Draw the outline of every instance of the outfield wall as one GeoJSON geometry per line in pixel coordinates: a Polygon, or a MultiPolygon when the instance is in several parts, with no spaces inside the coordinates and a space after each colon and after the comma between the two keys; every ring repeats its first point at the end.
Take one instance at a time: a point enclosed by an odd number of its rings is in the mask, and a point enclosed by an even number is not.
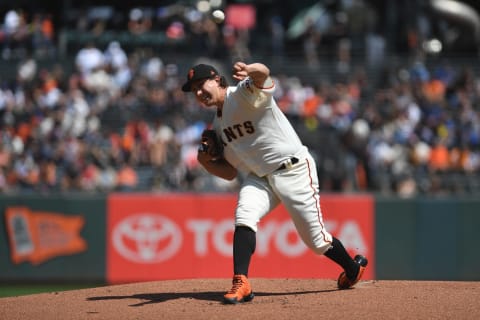
{"type": "MultiPolygon", "coordinates": [[[[0,282],[96,282],[117,283],[185,278],[230,278],[232,269],[231,243],[236,195],[226,194],[157,194],[116,193],[105,195],[47,195],[0,196],[0,211],[3,217],[0,222],[0,282]]],[[[365,254],[371,260],[364,279],[435,280],[480,280],[480,256],[475,248],[479,247],[480,213],[480,199],[438,198],[397,199],[360,195],[321,194],[326,228],[342,241],[349,252],[365,254]]],[[[322,256],[316,256],[307,249],[298,237],[285,209],[281,206],[265,218],[260,225],[250,276],[272,278],[336,278],[340,269],[322,256]]]]}
{"type": "Polygon", "coordinates": [[[3,218],[0,222],[0,281],[17,282],[49,281],[71,281],[80,282],[103,281],[105,277],[105,254],[106,206],[105,196],[79,195],[60,195],[52,196],[30,195],[8,196],[2,195],[0,199],[0,210],[3,218]]]}
{"type": "Polygon", "coordinates": [[[376,198],[375,205],[375,222],[377,266],[376,271],[376,279],[451,280],[480,280],[480,256],[479,252],[480,242],[480,199],[456,197],[452,198],[419,198],[412,200],[388,198],[376,198]]]}

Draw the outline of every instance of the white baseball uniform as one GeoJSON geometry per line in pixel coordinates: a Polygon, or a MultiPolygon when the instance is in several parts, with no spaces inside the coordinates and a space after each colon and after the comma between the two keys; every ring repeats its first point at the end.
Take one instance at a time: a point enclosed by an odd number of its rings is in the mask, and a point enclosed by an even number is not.
{"type": "Polygon", "coordinates": [[[214,120],[213,126],[224,145],[224,155],[227,161],[247,176],[241,188],[235,215],[235,226],[248,226],[256,232],[258,222],[282,201],[290,215],[300,236],[307,246],[317,253],[322,254],[331,247],[332,235],[325,230],[320,205],[319,187],[315,161],[308,151],[307,147],[303,145],[294,129],[273,98],[274,84],[269,88],[257,88],[248,76],[236,85],[228,87],[222,111],[214,120]]]}

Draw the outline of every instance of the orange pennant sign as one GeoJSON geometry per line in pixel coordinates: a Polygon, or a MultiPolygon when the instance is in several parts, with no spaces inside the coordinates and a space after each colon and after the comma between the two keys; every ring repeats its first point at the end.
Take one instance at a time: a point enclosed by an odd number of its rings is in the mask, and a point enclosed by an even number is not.
{"type": "Polygon", "coordinates": [[[28,261],[35,265],[42,263],[57,256],[70,255],[85,251],[87,247],[85,240],[80,236],[80,232],[84,224],[84,218],[81,216],[69,216],[52,212],[32,211],[26,207],[8,207],[6,210],[6,224],[10,245],[12,261],[16,264],[26,261],[28,261]]]}

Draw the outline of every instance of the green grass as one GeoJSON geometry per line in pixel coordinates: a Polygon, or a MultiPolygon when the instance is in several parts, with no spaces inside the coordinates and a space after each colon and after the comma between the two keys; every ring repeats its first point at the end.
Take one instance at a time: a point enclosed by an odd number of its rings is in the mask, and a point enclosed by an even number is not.
{"type": "Polygon", "coordinates": [[[0,284],[0,298],[5,297],[19,296],[26,295],[42,293],[51,292],[57,292],[62,291],[82,289],[103,286],[100,284],[10,284],[6,285],[4,284],[0,284]]]}

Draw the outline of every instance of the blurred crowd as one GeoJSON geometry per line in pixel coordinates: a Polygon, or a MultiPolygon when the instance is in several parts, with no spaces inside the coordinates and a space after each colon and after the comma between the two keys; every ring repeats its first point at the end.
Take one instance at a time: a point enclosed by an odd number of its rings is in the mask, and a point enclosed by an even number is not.
{"type": "MultiPolygon", "coordinates": [[[[112,41],[104,49],[90,42],[75,53],[72,67],[58,64],[50,68],[42,68],[36,56],[26,55],[19,61],[13,81],[2,80],[0,91],[0,192],[71,192],[147,191],[170,192],[227,192],[237,190],[242,177],[230,182],[213,177],[197,164],[196,155],[201,132],[209,125],[214,115],[208,110],[198,105],[191,95],[185,94],[180,89],[187,66],[165,61],[160,53],[153,51],[126,51],[118,41],[112,41]]],[[[424,59],[417,58],[385,71],[379,82],[373,83],[365,66],[353,67],[350,59],[338,60],[343,63],[337,70],[341,77],[304,78],[300,74],[288,75],[271,67],[277,86],[275,98],[317,160],[322,192],[375,192],[409,197],[421,194],[478,194],[480,190],[480,81],[476,70],[442,61],[429,66],[424,59]]],[[[221,70],[230,70],[229,60],[204,60],[217,66],[221,70]]],[[[200,56],[191,58],[190,64],[198,63],[200,56]]],[[[216,56],[205,52],[209,59],[216,56]]]]}
{"type": "Polygon", "coordinates": [[[24,57],[30,52],[34,52],[36,56],[40,58],[49,57],[54,57],[56,48],[55,39],[55,29],[52,14],[47,12],[36,12],[32,13],[19,9],[9,9],[5,14],[0,29],[0,41],[1,59],[6,60],[17,57],[24,57]]]}

